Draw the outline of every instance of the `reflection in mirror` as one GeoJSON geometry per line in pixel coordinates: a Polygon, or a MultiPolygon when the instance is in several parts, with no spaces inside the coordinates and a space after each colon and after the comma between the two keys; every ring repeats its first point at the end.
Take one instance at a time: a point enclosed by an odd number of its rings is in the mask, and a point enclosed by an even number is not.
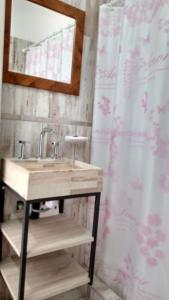
{"type": "Polygon", "coordinates": [[[75,19],[66,16],[41,6],[36,4],[31,3],[25,0],[13,0],[12,3],[11,28],[10,45],[10,52],[9,71],[11,71],[24,74],[48,79],[67,83],[71,82],[74,42],[76,27],[76,23],[75,19]]]}

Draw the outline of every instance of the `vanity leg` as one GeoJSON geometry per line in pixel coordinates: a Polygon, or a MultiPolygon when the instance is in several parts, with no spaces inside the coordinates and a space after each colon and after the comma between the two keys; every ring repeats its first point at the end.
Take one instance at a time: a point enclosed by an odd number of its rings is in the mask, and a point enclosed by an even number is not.
{"type": "Polygon", "coordinates": [[[22,229],[22,233],[21,250],[20,266],[19,285],[18,296],[18,300],[24,300],[25,281],[26,275],[26,271],[27,253],[27,247],[28,235],[29,221],[30,203],[29,201],[24,201],[24,212],[22,229]]]}
{"type": "Polygon", "coordinates": [[[60,199],[59,202],[59,213],[63,213],[64,211],[64,199],[60,199]]]}
{"type": "MultiPolygon", "coordinates": [[[[3,223],[4,219],[4,210],[5,194],[5,187],[3,183],[4,182],[0,182],[0,223],[3,223]]],[[[2,232],[0,229],[0,262],[2,259],[2,252],[3,250],[2,251],[3,245],[2,246],[3,237],[2,232]]]]}
{"type": "Polygon", "coordinates": [[[94,272],[95,260],[96,249],[97,237],[98,226],[99,216],[100,201],[100,197],[101,193],[97,193],[95,196],[94,214],[93,224],[93,228],[92,233],[94,240],[91,245],[90,260],[89,269],[89,273],[90,283],[88,284],[92,285],[93,283],[94,272]]]}

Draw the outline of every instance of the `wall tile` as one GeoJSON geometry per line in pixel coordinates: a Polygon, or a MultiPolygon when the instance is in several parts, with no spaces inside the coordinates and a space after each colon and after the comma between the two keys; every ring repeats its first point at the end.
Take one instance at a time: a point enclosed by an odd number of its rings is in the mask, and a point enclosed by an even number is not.
{"type": "Polygon", "coordinates": [[[15,130],[14,151],[14,155],[15,157],[19,157],[20,155],[20,147],[19,140],[23,140],[27,142],[27,143],[25,147],[25,153],[26,157],[37,157],[38,153],[38,145],[39,141],[40,133],[42,129],[42,123],[23,122],[17,121],[15,123],[15,130]]]}
{"type": "Polygon", "coordinates": [[[0,123],[0,157],[9,157],[13,156],[14,152],[14,148],[15,132],[15,123],[11,121],[12,122],[10,122],[6,120],[1,120],[0,123]]]}

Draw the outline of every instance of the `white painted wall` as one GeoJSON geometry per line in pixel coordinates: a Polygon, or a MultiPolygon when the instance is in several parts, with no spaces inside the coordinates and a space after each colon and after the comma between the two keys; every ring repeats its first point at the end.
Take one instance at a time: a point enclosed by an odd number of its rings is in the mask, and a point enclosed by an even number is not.
{"type": "Polygon", "coordinates": [[[28,2],[25,0],[12,0],[13,3],[12,8],[12,21],[11,28],[12,36],[27,40],[27,41],[38,42],[43,39],[58,31],[62,28],[64,28],[70,24],[75,20],[73,19],[48,9],[32,3],[28,2]]]}
{"type": "Polygon", "coordinates": [[[1,99],[2,83],[2,77],[3,61],[3,49],[4,33],[4,23],[5,7],[5,0],[0,0],[0,119],[1,117],[1,99]]]}

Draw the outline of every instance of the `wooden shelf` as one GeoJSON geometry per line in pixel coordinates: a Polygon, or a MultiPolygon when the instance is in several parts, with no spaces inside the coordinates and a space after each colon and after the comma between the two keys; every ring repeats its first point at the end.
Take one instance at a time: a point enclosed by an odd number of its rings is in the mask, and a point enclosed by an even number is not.
{"type": "MultiPolygon", "coordinates": [[[[69,254],[64,251],[58,251],[54,253],[28,259],[27,263],[27,267],[25,287],[25,300],[30,300],[34,299],[38,300],[49,299],[49,298],[62,293],[81,286],[87,284],[89,281],[88,273],[73,259],[71,258],[69,254]]],[[[19,269],[19,259],[16,257],[5,259],[0,265],[1,273],[7,286],[14,300],[17,300],[18,296],[19,269]]]]}
{"type": "MultiPolygon", "coordinates": [[[[53,252],[54,251],[68,248],[88,243],[93,241],[93,238],[90,232],[84,228],[72,219],[60,214],[52,217],[45,218],[41,218],[37,220],[30,220],[29,228],[27,257],[33,257],[35,256],[53,252]]],[[[21,241],[22,229],[22,220],[12,220],[2,224],[2,232],[18,256],[20,256],[21,241]]]]}

